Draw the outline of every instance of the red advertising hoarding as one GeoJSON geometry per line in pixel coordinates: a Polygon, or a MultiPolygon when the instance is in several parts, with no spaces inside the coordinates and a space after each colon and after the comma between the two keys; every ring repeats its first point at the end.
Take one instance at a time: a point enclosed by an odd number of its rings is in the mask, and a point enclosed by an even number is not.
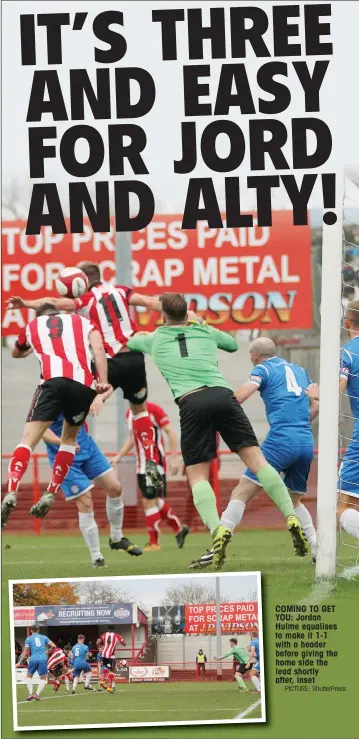
{"type": "MultiPolygon", "coordinates": [[[[132,284],[136,291],[152,295],[168,291],[180,292],[186,295],[191,307],[206,318],[208,322],[225,330],[235,330],[240,328],[285,329],[309,329],[312,325],[311,247],[310,226],[294,227],[290,211],[274,211],[272,227],[233,228],[211,229],[206,222],[199,222],[194,230],[181,230],[181,215],[156,215],[145,230],[132,233],[132,284]]],[[[16,335],[29,319],[29,311],[4,311],[4,301],[13,294],[29,299],[54,294],[54,280],[64,266],[74,266],[81,260],[95,261],[100,264],[104,281],[115,281],[115,230],[107,234],[93,233],[89,225],[82,234],[53,235],[50,227],[45,227],[38,236],[25,236],[25,221],[9,221],[2,224],[2,281],[3,335],[16,335]]],[[[148,330],[154,329],[160,317],[138,309],[138,324],[148,330]]],[[[121,274],[116,280],[121,283],[121,274]]]]}
{"type": "MultiPolygon", "coordinates": [[[[258,602],[243,602],[241,603],[221,603],[220,608],[222,633],[226,633],[230,632],[234,633],[247,632],[254,630],[258,630],[258,602]]],[[[185,626],[183,630],[186,633],[195,634],[216,633],[216,608],[215,604],[185,605],[185,626]]]]}
{"type": "Polygon", "coordinates": [[[35,607],[23,607],[17,606],[13,608],[14,620],[14,626],[16,627],[25,626],[29,626],[35,623],[35,607]]]}

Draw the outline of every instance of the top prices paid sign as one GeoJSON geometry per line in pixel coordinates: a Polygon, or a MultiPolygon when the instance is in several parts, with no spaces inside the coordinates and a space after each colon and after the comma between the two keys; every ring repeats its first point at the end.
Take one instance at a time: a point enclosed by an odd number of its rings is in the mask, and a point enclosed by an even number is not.
{"type": "MultiPolygon", "coordinates": [[[[181,215],[156,215],[151,223],[143,230],[132,234],[132,283],[134,290],[151,295],[171,291],[184,293],[190,307],[206,318],[209,323],[225,330],[235,330],[240,328],[293,329],[309,329],[312,324],[311,256],[311,232],[309,226],[293,226],[290,211],[275,211],[272,227],[231,228],[211,229],[206,222],[199,222],[195,230],[181,230],[181,215]]],[[[103,281],[116,283],[115,255],[115,234],[113,226],[110,233],[94,233],[88,224],[82,234],[53,234],[49,227],[44,227],[40,235],[26,236],[24,221],[9,221],[2,224],[2,265],[3,335],[17,334],[32,316],[32,312],[16,310],[4,312],[4,302],[11,294],[30,299],[54,294],[54,279],[65,266],[75,266],[81,259],[100,263],[103,281]]],[[[159,321],[158,314],[150,314],[139,308],[137,316],[140,326],[150,330],[155,328],[159,321]]],[[[117,282],[121,284],[121,275],[117,275],[117,282]]]]}
{"type": "MultiPolygon", "coordinates": [[[[221,628],[223,633],[239,633],[243,631],[248,632],[254,630],[258,630],[258,602],[244,602],[240,603],[220,603],[221,628]]],[[[191,634],[216,633],[216,608],[215,604],[185,605],[185,626],[183,632],[191,634]]]]}

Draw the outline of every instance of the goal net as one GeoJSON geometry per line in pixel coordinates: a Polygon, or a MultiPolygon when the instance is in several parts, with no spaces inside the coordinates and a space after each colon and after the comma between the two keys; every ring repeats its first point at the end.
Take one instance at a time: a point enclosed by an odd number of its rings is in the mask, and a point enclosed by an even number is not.
{"type": "MultiPolygon", "coordinates": [[[[343,470],[347,469],[342,463],[349,445],[353,448],[353,429],[355,421],[347,393],[340,391],[339,378],[340,365],[343,361],[343,344],[351,340],[345,328],[345,316],[348,303],[359,298],[359,168],[347,170],[344,175],[337,198],[337,222],[329,227],[323,223],[320,360],[320,403],[319,422],[317,519],[318,539],[316,573],[316,578],[333,577],[337,574],[352,578],[359,578],[359,540],[354,518],[349,513],[349,519],[353,525],[344,527],[337,523],[337,510],[341,521],[341,515],[349,501],[351,510],[359,511],[359,484],[357,485],[358,499],[354,496],[346,497],[350,486],[355,493],[353,484],[348,486],[348,478],[343,482],[343,470]]],[[[359,482],[359,445],[358,441],[357,474],[355,468],[355,458],[349,470],[350,483],[359,482]]]]}

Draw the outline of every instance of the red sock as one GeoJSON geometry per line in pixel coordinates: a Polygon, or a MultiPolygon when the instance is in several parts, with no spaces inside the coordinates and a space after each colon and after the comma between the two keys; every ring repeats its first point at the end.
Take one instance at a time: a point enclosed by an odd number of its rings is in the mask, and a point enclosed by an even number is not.
{"type": "Polygon", "coordinates": [[[54,461],[51,480],[46,491],[56,494],[59,487],[68,473],[73,461],[75,453],[75,447],[68,445],[60,445],[59,450],[56,455],[54,461]]]}
{"type": "Polygon", "coordinates": [[[158,507],[155,507],[145,510],[146,523],[149,537],[149,544],[158,545],[159,527],[161,519],[160,511],[156,508],[158,507]]]}
{"type": "Polygon", "coordinates": [[[15,449],[9,464],[8,473],[8,492],[17,492],[20,481],[27,470],[31,455],[31,448],[27,445],[23,445],[19,444],[15,449]]]}
{"type": "Polygon", "coordinates": [[[160,507],[160,515],[161,519],[166,519],[173,531],[177,534],[182,528],[181,524],[178,518],[169,504],[165,501],[161,500],[159,503],[160,507]]]}
{"type": "Polygon", "coordinates": [[[109,675],[109,670],[106,668],[104,668],[101,674],[101,679],[104,681],[106,681],[109,675]]]}
{"type": "Polygon", "coordinates": [[[159,461],[156,449],[156,436],[154,427],[148,412],[145,411],[133,416],[132,427],[133,432],[136,437],[141,448],[142,447],[144,451],[146,460],[152,460],[157,463],[159,461]]]}
{"type": "Polygon", "coordinates": [[[114,673],[110,672],[108,676],[108,682],[110,687],[112,687],[114,680],[115,676],[114,673]]]}

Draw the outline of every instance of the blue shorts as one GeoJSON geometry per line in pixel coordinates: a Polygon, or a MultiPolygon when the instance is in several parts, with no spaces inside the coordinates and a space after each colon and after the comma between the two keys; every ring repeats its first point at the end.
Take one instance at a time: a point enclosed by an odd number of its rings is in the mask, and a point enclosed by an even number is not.
{"type": "Polygon", "coordinates": [[[75,677],[79,677],[81,674],[81,672],[87,672],[91,671],[91,668],[87,662],[84,662],[74,668],[73,675],[75,677]]]}
{"type": "Polygon", "coordinates": [[[258,660],[254,665],[253,663],[252,669],[255,669],[256,671],[260,672],[260,660],[258,660]]]}
{"type": "Polygon", "coordinates": [[[359,439],[353,438],[345,454],[339,471],[338,482],[338,492],[342,492],[350,496],[357,497],[359,498],[359,439]]]}
{"type": "Polygon", "coordinates": [[[98,653],[97,658],[97,662],[102,662],[102,653],[98,653]]]}
{"type": "Polygon", "coordinates": [[[41,660],[35,660],[37,659],[32,660],[31,657],[28,664],[28,672],[31,676],[35,674],[36,671],[39,675],[39,676],[43,676],[47,675],[48,671],[47,664],[47,659],[41,660]]]}
{"type": "MultiPolygon", "coordinates": [[[[262,444],[261,449],[268,463],[274,467],[278,473],[283,473],[285,486],[291,491],[302,494],[306,493],[309,473],[314,454],[314,443],[313,438],[308,435],[295,438],[293,433],[292,437],[282,436],[279,434],[270,433],[262,444]]],[[[244,473],[244,476],[259,484],[257,477],[247,468],[244,473]]]]}
{"type": "MultiPolygon", "coordinates": [[[[93,480],[107,473],[111,468],[109,461],[94,441],[90,439],[89,455],[84,459],[78,458],[76,454],[74,461],[65,479],[61,485],[61,488],[65,496],[66,501],[76,499],[93,487],[93,480]]],[[[55,455],[48,454],[51,466],[53,466],[55,455]]]]}

